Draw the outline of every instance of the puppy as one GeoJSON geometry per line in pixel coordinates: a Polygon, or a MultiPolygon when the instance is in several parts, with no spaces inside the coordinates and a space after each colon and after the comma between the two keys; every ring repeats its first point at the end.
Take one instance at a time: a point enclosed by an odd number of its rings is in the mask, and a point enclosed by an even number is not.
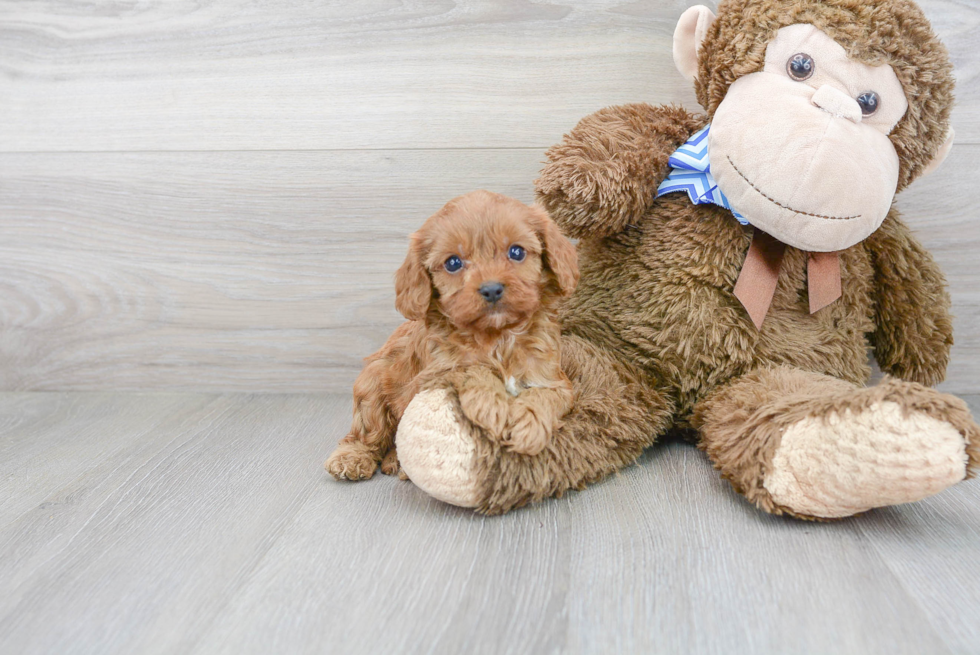
{"type": "Polygon", "coordinates": [[[411,398],[428,385],[450,383],[457,391],[463,415],[516,452],[534,455],[544,449],[559,419],[572,408],[572,385],[560,369],[559,330],[555,307],[562,296],[570,295],[578,281],[577,253],[544,210],[495,193],[478,190],[450,201],[410,237],[409,253],[396,275],[396,308],[409,320],[398,328],[379,351],[367,358],[365,367],[354,384],[354,415],[351,429],[324,465],[336,479],[370,479],[380,462],[386,475],[400,472],[393,441],[398,423],[411,398]]]}

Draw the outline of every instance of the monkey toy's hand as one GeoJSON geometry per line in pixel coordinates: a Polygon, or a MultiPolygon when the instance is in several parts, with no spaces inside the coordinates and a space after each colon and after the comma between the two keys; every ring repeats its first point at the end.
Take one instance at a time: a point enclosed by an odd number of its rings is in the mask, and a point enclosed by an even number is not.
{"type": "Polygon", "coordinates": [[[632,104],[606,108],[586,117],[558,144],[547,150],[545,166],[535,184],[539,199],[565,234],[578,239],[600,238],[613,235],[638,222],[656,198],[657,187],[669,171],[668,159],[672,153],[703,125],[703,120],[678,107],[632,104]]]}

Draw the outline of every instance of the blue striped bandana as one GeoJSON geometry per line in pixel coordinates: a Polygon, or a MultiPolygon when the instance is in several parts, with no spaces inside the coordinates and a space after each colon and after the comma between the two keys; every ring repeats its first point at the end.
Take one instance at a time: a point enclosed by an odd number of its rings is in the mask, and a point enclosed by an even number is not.
{"type": "Polygon", "coordinates": [[[731,211],[741,225],[748,225],[749,221],[732,207],[726,196],[722,193],[710,171],[710,163],[708,155],[708,141],[710,123],[697,132],[668,159],[671,169],[667,177],[658,187],[656,197],[675,192],[682,191],[687,193],[693,204],[715,204],[731,211]]]}

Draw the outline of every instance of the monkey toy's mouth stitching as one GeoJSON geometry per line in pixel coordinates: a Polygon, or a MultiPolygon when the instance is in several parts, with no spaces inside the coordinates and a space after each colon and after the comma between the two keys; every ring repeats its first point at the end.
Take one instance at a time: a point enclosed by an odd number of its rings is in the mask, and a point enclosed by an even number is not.
{"type": "Polygon", "coordinates": [[[798,210],[783,204],[777,201],[762,191],[751,182],[738,168],[734,163],[729,155],[725,156],[732,167],[752,188],[766,199],[776,205],[782,208],[799,214],[823,219],[834,220],[850,220],[862,217],[859,215],[840,217],[815,214],[798,210]]]}

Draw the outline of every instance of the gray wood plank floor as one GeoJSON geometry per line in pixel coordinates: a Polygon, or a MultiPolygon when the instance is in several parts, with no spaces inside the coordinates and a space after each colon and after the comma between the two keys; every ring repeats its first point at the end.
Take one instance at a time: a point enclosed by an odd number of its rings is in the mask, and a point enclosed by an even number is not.
{"type": "MultiPolygon", "coordinates": [[[[980,649],[980,481],[971,480],[926,501],[825,525],[764,516],[736,496],[692,446],[675,442],[650,449],[636,466],[590,489],[501,517],[487,518],[434,501],[409,483],[381,477],[359,484],[334,483],[319,466],[347,425],[350,400],[346,395],[290,395],[36,392],[0,394],[0,653],[279,653],[386,652],[429,653],[977,653],[980,649]]],[[[975,415],[980,409],[980,396],[969,397],[975,415]]]]}

